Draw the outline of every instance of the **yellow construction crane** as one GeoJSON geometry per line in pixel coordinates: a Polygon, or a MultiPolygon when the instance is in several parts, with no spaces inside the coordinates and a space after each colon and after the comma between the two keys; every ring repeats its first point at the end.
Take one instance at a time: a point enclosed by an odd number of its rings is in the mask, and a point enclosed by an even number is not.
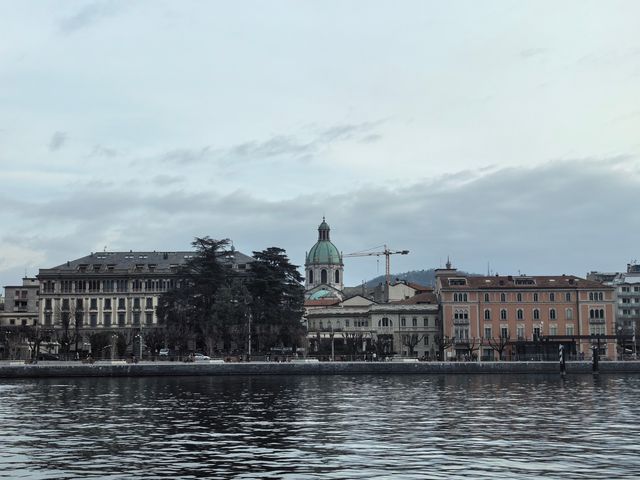
{"type": "Polygon", "coordinates": [[[383,247],[383,251],[364,251],[351,253],[342,255],[345,257],[349,257],[372,256],[385,256],[386,266],[385,277],[386,291],[388,295],[388,291],[390,282],[390,256],[395,254],[406,255],[409,253],[409,250],[395,250],[393,251],[388,248],[387,245],[381,245],[383,246],[373,247],[371,250],[383,247]]]}

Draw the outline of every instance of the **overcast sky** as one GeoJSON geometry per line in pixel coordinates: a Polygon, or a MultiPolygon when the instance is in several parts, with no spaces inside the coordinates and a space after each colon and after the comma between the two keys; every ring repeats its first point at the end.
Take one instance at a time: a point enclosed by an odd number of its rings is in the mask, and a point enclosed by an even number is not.
{"type": "MultiPolygon", "coordinates": [[[[336,246],[345,253],[387,244],[394,249],[410,249],[410,255],[392,257],[392,271],[438,267],[450,256],[455,266],[468,271],[535,274],[584,274],[590,270],[621,270],[640,254],[640,2],[634,1],[303,1],[0,1],[0,282],[15,285],[23,275],[101,250],[187,250],[194,236],[228,237],[245,253],[275,245],[286,249],[295,264],[304,264],[304,254],[317,240],[317,226],[325,214],[336,246]]],[[[346,284],[355,284],[384,272],[383,261],[370,257],[346,259],[346,284]]]]}

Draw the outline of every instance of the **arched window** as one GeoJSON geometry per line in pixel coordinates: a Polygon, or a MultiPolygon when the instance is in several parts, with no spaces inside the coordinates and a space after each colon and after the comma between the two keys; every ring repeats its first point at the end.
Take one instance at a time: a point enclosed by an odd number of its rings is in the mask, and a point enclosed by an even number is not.
{"type": "Polygon", "coordinates": [[[518,309],[517,312],[517,318],[518,320],[522,320],[523,318],[523,311],[522,309],[518,309]]]}
{"type": "Polygon", "coordinates": [[[322,269],[321,272],[321,283],[327,283],[327,271],[326,269],[322,269]]]}
{"type": "Polygon", "coordinates": [[[506,295],[505,293],[501,293],[500,297],[500,301],[502,302],[506,302],[506,295]]]}
{"type": "Polygon", "coordinates": [[[467,293],[463,293],[465,294],[462,294],[463,298],[462,300],[465,302],[466,302],[468,301],[468,297],[467,293]]]}
{"type": "Polygon", "coordinates": [[[555,320],[556,318],[556,310],[552,308],[549,313],[549,317],[551,320],[555,320]]]}
{"type": "Polygon", "coordinates": [[[313,282],[313,270],[311,269],[309,269],[308,274],[308,281],[311,285],[313,282]]]}
{"type": "Polygon", "coordinates": [[[534,320],[539,320],[540,318],[540,313],[539,309],[534,309],[533,314],[533,315],[534,320]]]}
{"type": "Polygon", "coordinates": [[[589,300],[592,301],[594,300],[594,294],[593,292],[589,292],[589,300]]]}
{"type": "Polygon", "coordinates": [[[572,319],[573,317],[573,310],[571,308],[567,308],[566,311],[566,319],[572,319]]]}
{"type": "Polygon", "coordinates": [[[602,309],[600,309],[600,318],[604,319],[604,310],[602,309]]]}
{"type": "Polygon", "coordinates": [[[539,300],[539,296],[538,293],[534,293],[533,296],[533,301],[536,302],[539,300]]]}
{"type": "Polygon", "coordinates": [[[491,311],[489,309],[485,309],[484,312],[484,319],[487,320],[491,320],[491,311]]]}
{"type": "Polygon", "coordinates": [[[507,320],[507,310],[505,309],[501,309],[500,314],[501,321],[502,320],[507,320]]]}
{"type": "Polygon", "coordinates": [[[517,300],[518,302],[522,302],[522,293],[518,293],[517,296],[517,300]]]}
{"type": "Polygon", "coordinates": [[[484,301],[489,303],[490,299],[489,293],[485,293],[484,296],[484,301]]]}
{"type": "Polygon", "coordinates": [[[599,292],[598,295],[598,300],[602,301],[603,299],[603,292],[599,292]]]}
{"type": "Polygon", "coordinates": [[[340,274],[339,270],[336,270],[335,273],[335,282],[336,284],[340,283],[340,274]]]}
{"type": "Polygon", "coordinates": [[[453,301],[456,302],[458,302],[458,294],[456,293],[454,293],[453,297],[453,301]]]}

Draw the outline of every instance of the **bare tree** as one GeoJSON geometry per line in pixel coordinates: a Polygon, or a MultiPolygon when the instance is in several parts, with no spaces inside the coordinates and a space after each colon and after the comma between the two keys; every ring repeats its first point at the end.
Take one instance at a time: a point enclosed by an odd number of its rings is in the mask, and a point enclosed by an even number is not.
{"type": "Polygon", "coordinates": [[[415,347],[424,339],[424,335],[420,335],[415,333],[413,334],[407,334],[402,336],[401,339],[402,345],[407,347],[409,350],[409,356],[412,357],[414,356],[415,347]]]}
{"type": "Polygon", "coordinates": [[[472,361],[474,358],[475,352],[477,352],[480,348],[481,343],[481,339],[474,337],[468,340],[467,348],[468,350],[469,357],[472,361]]]}
{"type": "Polygon", "coordinates": [[[453,345],[453,339],[448,336],[440,336],[438,335],[434,337],[434,342],[438,345],[439,351],[438,355],[439,355],[441,360],[444,360],[444,352],[453,345]]]}
{"type": "Polygon", "coordinates": [[[494,338],[488,338],[487,340],[490,347],[498,353],[499,360],[503,360],[503,353],[510,340],[510,335],[501,336],[494,338]]]}

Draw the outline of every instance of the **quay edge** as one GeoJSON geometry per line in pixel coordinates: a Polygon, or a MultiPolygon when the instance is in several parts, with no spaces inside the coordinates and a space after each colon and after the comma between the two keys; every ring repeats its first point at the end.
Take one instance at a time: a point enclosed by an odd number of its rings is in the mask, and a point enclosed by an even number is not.
{"type": "MultiPolygon", "coordinates": [[[[315,363],[295,362],[282,363],[268,362],[233,363],[204,363],[148,362],[133,364],[111,364],[107,362],[62,364],[58,362],[41,362],[37,364],[0,364],[0,378],[44,378],[67,377],[131,377],[154,376],[201,376],[248,375],[343,375],[368,374],[560,374],[558,362],[506,362],[319,362],[315,363]]],[[[599,370],[601,374],[632,373],[640,373],[640,361],[608,361],[600,363],[599,370]]],[[[586,361],[566,363],[567,375],[592,373],[591,363],[586,361]]]]}

